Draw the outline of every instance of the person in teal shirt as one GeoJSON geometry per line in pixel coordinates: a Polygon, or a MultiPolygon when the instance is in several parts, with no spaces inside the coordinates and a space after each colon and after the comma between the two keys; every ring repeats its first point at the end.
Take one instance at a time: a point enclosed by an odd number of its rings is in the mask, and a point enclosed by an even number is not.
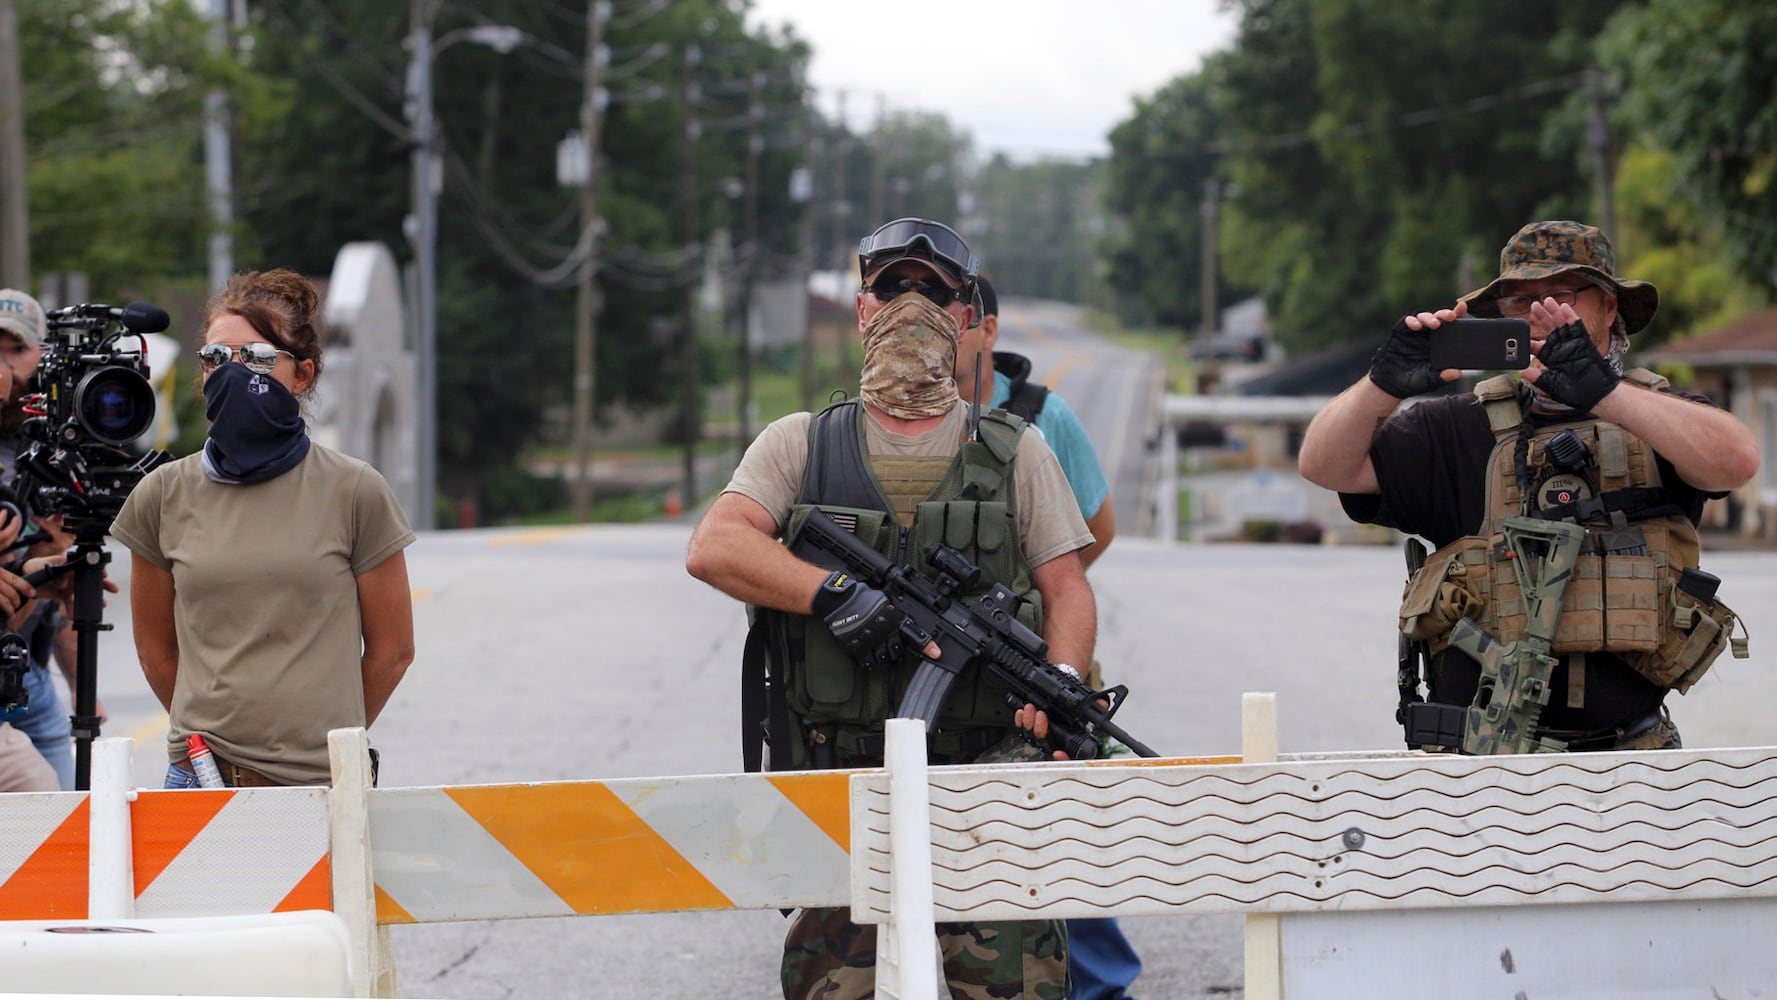
{"type": "Polygon", "coordinates": [[[990,407],[1007,409],[1032,423],[1057,457],[1095,541],[1092,546],[1079,552],[1084,565],[1088,567],[1105,551],[1116,533],[1115,513],[1107,482],[1095,449],[1076,413],[1060,395],[1029,379],[1031,361],[1019,354],[995,350],[999,328],[997,294],[987,277],[978,278],[981,321],[962,333],[956,363],[956,377],[961,398],[973,402],[977,394],[977,360],[992,357],[992,368],[983,368],[979,375],[983,388],[991,374],[992,390],[986,403],[990,407]]]}
{"type": "MultiPolygon", "coordinates": [[[[998,338],[999,310],[996,291],[986,276],[977,279],[980,324],[962,333],[955,372],[961,397],[974,402],[977,391],[977,365],[983,389],[990,373],[993,381],[988,406],[1007,409],[1029,421],[1043,436],[1056,455],[1095,540],[1092,546],[1079,552],[1084,565],[1089,566],[1106,550],[1116,532],[1114,508],[1097,452],[1076,413],[1061,396],[1030,380],[1031,362],[1020,354],[994,350],[998,338]],[[992,368],[985,367],[990,356],[992,368]]],[[[1069,1000],[1131,1000],[1127,991],[1141,971],[1141,961],[1114,918],[1068,919],[1070,985],[1069,1000]]],[[[1094,687],[1101,687],[1096,661],[1087,677],[1094,687]]]]}

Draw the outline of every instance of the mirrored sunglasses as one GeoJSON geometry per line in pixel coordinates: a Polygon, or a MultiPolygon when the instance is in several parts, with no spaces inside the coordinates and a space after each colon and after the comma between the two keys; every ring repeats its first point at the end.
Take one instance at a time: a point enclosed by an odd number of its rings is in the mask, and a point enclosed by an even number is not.
{"type": "Polygon", "coordinates": [[[886,303],[908,292],[917,292],[940,308],[946,307],[959,298],[960,292],[940,281],[901,277],[882,277],[868,287],[868,291],[880,301],[886,303]]]}
{"type": "Polygon", "coordinates": [[[241,345],[231,345],[219,343],[206,344],[198,349],[197,354],[204,372],[211,372],[231,360],[237,360],[251,371],[260,374],[270,374],[276,366],[280,355],[295,359],[295,355],[288,351],[276,348],[268,343],[257,342],[241,345]]]}

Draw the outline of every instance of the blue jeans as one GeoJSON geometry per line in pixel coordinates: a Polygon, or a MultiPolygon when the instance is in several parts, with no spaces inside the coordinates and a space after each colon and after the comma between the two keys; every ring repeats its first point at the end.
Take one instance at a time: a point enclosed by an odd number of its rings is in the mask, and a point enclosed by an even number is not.
{"type": "Polygon", "coordinates": [[[68,710],[62,702],[50,672],[46,666],[32,663],[24,678],[24,689],[28,697],[28,707],[9,713],[0,712],[0,721],[8,722],[15,729],[31,738],[36,749],[52,767],[63,790],[73,790],[75,782],[71,719],[68,710]]]}
{"type": "Polygon", "coordinates": [[[1126,991],[1141,972],[1141,961],[1113,917],[1067,920],[1070,978],[1069,1000],[1126,1000],[1131,996],[1126,991]]]}
{"type": "Polygon", "coordinates": [[[200,788],[195,772],[170,763],[164,781],[163,788],[178,790],[200,788]]]}

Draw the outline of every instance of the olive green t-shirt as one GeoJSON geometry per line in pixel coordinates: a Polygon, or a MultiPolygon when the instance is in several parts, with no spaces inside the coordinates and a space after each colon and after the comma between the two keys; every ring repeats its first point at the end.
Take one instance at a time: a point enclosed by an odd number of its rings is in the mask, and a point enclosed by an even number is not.
{"type": "MultiPolygon", "coordinates": [[[[1065,473],[1039,433],[1020,434],[1014,465],[1014,500],[1020,544],[1032,568],[1092,544],[1093,537],[1083,520],[1065,473]]],[[[785,416],[767,426],[747,450],[725,491],[745,495],[765,507],[781,532],[800,491],[807,462],[811,413],[803,412],[785,416]]],[[[867,451],[872,455],[926,457],[954,455],[966,439],[970,405],[959,401],[937,426],[919,435],[904,435],[886,429],[867,413],[864,422],[867,451]]]]}
{"type": "Polygon", "coordinates": [[[174,627],[180,655],[170,714],[169,757],[181,761],[187,735],[200,732],[219,756],[283,782],[324,785],[330,780],[327,735],[331,729],[366,725],[361,669],[362,633],[355,579],[416,540],[384,477],[366,463],[312,443],[308,454],[293,470],[253,485],[211,482],[196,454],[156,468],[131,492],[110,533],[131,551],[174,575],[174,627]]]}

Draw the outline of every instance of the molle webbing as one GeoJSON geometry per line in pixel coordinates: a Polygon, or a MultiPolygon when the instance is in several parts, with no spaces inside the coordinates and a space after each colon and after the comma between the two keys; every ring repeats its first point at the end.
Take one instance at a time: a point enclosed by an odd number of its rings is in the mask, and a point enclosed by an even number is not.
{"type": "Polygon", "coordinates": [[[902,527],[911,527],[918,504],[932,496],[952,464],[952,458],[941,456],[875,456],[870,463],[884,496],[891,504],[895,515],[902,527]]]}

